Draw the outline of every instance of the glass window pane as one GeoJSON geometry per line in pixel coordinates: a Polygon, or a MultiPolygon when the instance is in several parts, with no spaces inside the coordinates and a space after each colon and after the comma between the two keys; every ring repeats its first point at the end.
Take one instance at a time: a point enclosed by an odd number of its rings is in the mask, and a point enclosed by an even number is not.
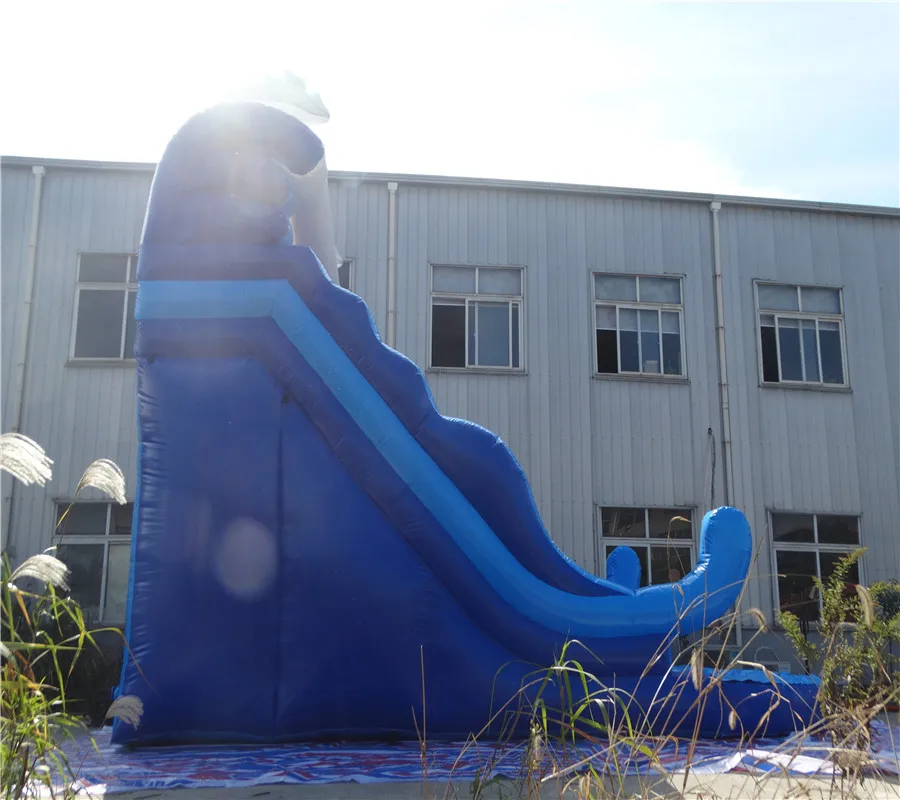
{"type": "Polygon", "coordinates": [[[467,304],[467,335],[468,343],[467,360],[467,365],[477,365],[477,341],[478,325],[476,304],[467,304]]]}
{"type": "Polygon", "coordinates": [[[659,321],[657,311],[641,310],[639,314],[639,319],[641,342],[642,371],[646,373],[659,373],[661,369],[660,362],[659,321]]]}
{"type": "Polygon", "coordinates": [[[813,515],[784,513],[772,514],[773,538],[775,542],[799,542],[810,543],[814,542],[813,515]]]}
{"type": "Polygon", "coordinates": [[[678,312],[668,311],[664,311],[661,313],[662,321],[662,329],[663,333],[669,333],[680,334],[680,315],[678,312]]]}
{"type": "Polygon", "coordinates": [[[350,285],[351,279],[351,261],[343,261],[338,268],[338,282],[341,287],[350,291],[351,287],[350,285]]]}
{"type": "Polygon", "coordinates": [[[778,329],[781,369],[781,380],[802,381],[803,377],[800,343],[800,332],[798,320],[790,319],[779,319],[778,324],[778,329]]]}
{"type": "Polygon", "coordinates": [[[855,545],[859,544],[858,520],[856,517],[844,516],[818,515],[816,520],[819,544],[832,544],[855,545]]]}
{"type": "Polygon", "coordinates": [[[639,322],[641,332],[646,332],[659,333],[659,313],[655,310],[641,310],[639,313],[639,322]]]}
{"type": "Polygon", "coordinates": [[[654,278],[640,277],[639,282],[640,302],[654,302],[672,304],[681,304],[681,291],[680,280],[669,278],[654,278]]]}
{"type": "Polygon", "coordinates": [[[465,320],[466,310],[464,304],[453,305],[435,304],[432,308],[432,366],[439,367],[465,367],[466,324],[465,320]]]}
{"type": "Polygon", "coordinates": [[[607,507],[602,509],[601,515],[603,536],[625,538],[645,538],[645,515],[643,509],[616,507],[607,507]]]}
{"type": "Polygon", "coordinates": [[[662,351],[663,373],[667,375],[682,375],[680,329],[680,314],[676,312],[662,312],[662,351]]]}
{"type": "Polygon", "coordinates": [[[674,334],[663,333],[662,337],[663,357],[663,368],[664,374],[676,376],[683,374],[681,362],[681,350],[680,335],[674,334]]]}
{"type": "Polygon", "coordinates": [[[776,554],[776,568],[778,576],[779,607],[781,611],[790,611],[803,620],[812,622],[819,618],[819,608],[813,579],[816,575],[816,552],[783,551],[779,550],[776,554]]]}
{"type": "Polygon", "coordinates": [[[677,582],[692,570],[692,553],[689,547],[660,546],[650,546],[650,561],[651,581],[652,585],[677,582]]]}
{"type": "Polygon", "coordinates": [[[137,274],[138,254],[134,254],[130,257],[129,266],[128,279],[131,284],[137,282],[137,274]]]}
{"type": "Polygon", "coordinates": [[[122,283],[126,282],[128,273],[128,256],[115,254],[82,254],[79,263],[79,281],[84,282],[103,282],[122,283]]]}
{"type": "Polygon", "coordinates": [[[478,276],[478,293],[485,294],[521,295],[521,270],[515,269],[494,269],[480,268],[478,276]]]}
{"type": "Polygon", "coordinates": [[[638,335],[638,314],[636,310],[630,309],[619,309],[619,342],[621,358],[621,370],[627,372],[640,372],[640,365],[638,335]]]}
{"type": "Polygon", "coordinates": [[[76,503],[71,505],[63,504],[58,505],[58,520],[65,516],[57,530],[59,534],[76,535],[95,535],[102,536],[106,534],[107,518],[107,503],[76,503]]]}
{"type": "Polygon", "coordinates": [[[596,328],[604,330],[616,330],[616,308],[613,306],[598,305],[596,308],[596,328]]]}
{"type": "Polygon", "coordinates": [[[682,375],[680,329],[680,315],[676,312],[662,312],[662,349],[663,371],[666,375],[682,375]]]}
{"type": "Polygon", "coordinates": [[[843,385],[845,382],[839,324],[835,322],[819,322],[819,345],[821,350],[822,378],[824,383],[843,385]]]}
{"type": "Polygon", "coordinates": [[[650,585],[650,572],[648,560],[648,547],[634,546],[632,548],[637,554],[640,565],[641,577],[639,587],[645,587],[650,585]]]}
{"type": "Polygon", "coordinates": [[[597,330],[596,335],[597,357],[597,372],[600,374],[618,374],[618,338],[615,330],[597,330]]]}
{"type": "MultiPolygon", "coordinates": [[[[828,580],[832,575],[839,561],[847,557],[848,553],[835,553],[821,552],[819,555],[820,562],[821,580],[827,586],[828,580]]],[[[859,573],[858,569],[859,565],[858,561],[852,565],[847,574],[845,593],[845,597],[855,598],[857,597],[854,586],[860,583],[859,573]]]]}
{"type": "Polygon", "coordinates": [[[649,509],[648,514],[648,529],[650,538],[675,539],[685,539],[690,540],[692,536],[692,526],[690,520],[690,512],[686,510],[672,509],[649,509]]]}
{"type": "Polygon", "coordinates": [[[625,330],[638,332],[638,311],[634,309],[623,309],[625,308],[619,310],[618,323],[620,330],[625,330]]]}
{"type": "Polygon", "coordinates": [[[634,277],[597,274],[594,279],[595,285],[595,299],[607,300],[636,301],[637,297],[636,286],[636,281],[634,277]]]}
{"type": "Polygon", "coordinates": [[[491,303],[479,302],[477,306],[478,312],[478,325],[477,329],[478,347],[478,366],[491,366],[506,367],[510,366],[509,348],[510,344],[509,326],[510,322],[508,303],[491,303]]]}
{"type": "Polygon", "coordinates": [[[130,544],[110,544],[108,558],[105,604],[103,620],[107,622],[120,623],[125,621],[130,565],[130,544]]]}
{"type": "Polygon", "coordinates": [[[110,533],[113,535],[123,535],[130,536],[132,532],[133,504],[129,503],[124,505],[114,504],[111,505],[111,514],[110,533]]]}
{"type": "Polygon", "coordinates": [[[799,310],[797,288],[793,286],[786,286],[758,284],[758,296],[759,308],[763,309],[781,311],[795,311],[799,310]]]}
{"type": "Polygon", "coordinates": [[[125,297],[125,291],[95,290],[81,289],[79,293],[75,346],[75,358],[116,358],[120,356],[122,340],[122,326],[125,297]]]}
{"type": "Polygon", "coordinates": [[[513,368],[520,368],[520,338],[519,305],[515,303],[511,306],[512,319],[511,323],[512,341],[512,364],[513,368]]]}
{"type": "Polygon", "coordinates": [[[467,268],[443,266],[434,266],[433,271],[433,290],[437,292],[474,293],[476,280],[475,273],[475,268],[467,268]]]}
{"type": "Polygon", "coordinates": [[[125,339],[123,353],[123,358],[130,359],[135,357],[134,349],[135,345],[136,326],[135,313],[136,292],[132,291],[128,293],[128,308],[126,314],[126,320],[125,339]]]}
{"type": "Polygon", "coordinates": [[[805,319],[802,323],[803,352],[805,380],[815,382],[819,382],[818,353],[818,347],[815,321],[805,319]]]}
{"type": "MultiPolygon", "coordinates": [[[[856,588],[860,581],[859,572],[859,565],[857,560],[848,570],[843,587],[843,598],[847,606],[845,617],[845,622],[853,622],[852,610],[855,605],[858,609],[859,600],[856,588]]],[[[847,557],[848,553],[837,553],[819,552],[820,575],[823,583],[826,587],[838,564],[841,560],[847,557]]]]}
{"type": "Polygon", "coordinates": [[[99,619],[99,612],[104,544],[64,544],[57,548],[56,555],[70,569],[69,582],[71,595],[79,604],[84,612],[93,619],[99,619]]]}
{"type": "Polygon", "coordinates": [[[760,319],[760,341],[764,382],[776,382],[780,380],[778,368],[778,357],[774,317],[763,315],[760,319]]]}
{"type": "Polygon", "coordinates": [[[803,287],[801,290],[801,296],[802,308],[804,312],[814,312],[836,314],[840,314],[840,293],[838,289],[816,288],[811,288],[803,287]]]}

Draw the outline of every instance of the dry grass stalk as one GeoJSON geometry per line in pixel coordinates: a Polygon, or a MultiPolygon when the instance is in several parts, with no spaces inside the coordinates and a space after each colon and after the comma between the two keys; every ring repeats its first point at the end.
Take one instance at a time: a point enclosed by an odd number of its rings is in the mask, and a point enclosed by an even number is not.
{"type": "Polygon", "coordinates": [[[65,564],[57,558],[46,553],[42,553],[30,557],[10,574],[10,583],[15,584],[16,580],[23,578],[34,578],[63,591],[68,591],[68,584],[67,580],[69,571],[65,564]]]}
{"type": "Polygon", "coordinates": [[[0,437],[0,470],[5,471],[26,485],[36,484],[43,487],[52,477],[52,461],[38,444],[28,437],[18,433],[2,433],[0,437]]]}
{"type": "Polygon", "coordinates": [[[75,490],[76,495],[86,488],[93,488],[99,490],[121,505],[126,504],[126,487],[124,473],[111,459],[101,458],[90,464],[83,474],[75,490]]]}

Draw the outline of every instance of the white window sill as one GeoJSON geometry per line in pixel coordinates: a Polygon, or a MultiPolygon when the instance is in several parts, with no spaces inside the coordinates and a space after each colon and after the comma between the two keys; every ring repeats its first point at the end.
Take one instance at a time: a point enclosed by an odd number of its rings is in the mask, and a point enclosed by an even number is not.
{"type": "Polygon", "coordinates": [[[594,373],[592,379],[602,381],[608,380],[615,381],[629,381],[685,385],[689,385],[691,380],[686,376],[658,375],[650,374],[594,373]]]}
{"type": "Polygon", "coordinates": [[[65,362],[65,367],[74,367],[78,368],[87,367],[92,367],[135,368],[137,364],[137,360],[133,358],[129,359],[91,359],[86,358],[82,359],[70,359],[65,362]]]}
{"type": "Polygon", "coordinates": [[[475,375],[486,375],[514,377],[523,377],[528,375],[527,370],[502,368],[474,367],[463,368],[449,367],[427,367],[425,373],[438,374],[475,375]]]}
{"type": "Polygon", "coordinates": [[[759,387],[764,389],[808,391],[841,394],[852,394],[852,389],[849,385],[845,386],[834,385],[797,383],[789,382],[760,382],[759,387]]]}

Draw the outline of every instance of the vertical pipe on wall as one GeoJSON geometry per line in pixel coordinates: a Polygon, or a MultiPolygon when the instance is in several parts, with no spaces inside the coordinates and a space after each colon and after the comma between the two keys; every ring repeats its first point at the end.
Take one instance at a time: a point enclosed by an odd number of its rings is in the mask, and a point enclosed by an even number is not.
{"type": "Polygon", "coordinates": [[[729,386],[727,374],[726,344],[724,314],[724,296],[720,238],[719,213],[721,209],[721,202],[715,201],[710,204],[712,216],[714,283],[716,306],[716,324],[720,403],[721,409],[723,460],[724,494],[724,501],[726,505],[734,502],[733,468],[731,455],[732,445],[729,397],[729,386]]]}
{"type": "MultiPolygon", "coordinates": [[[[714,284],[716,307],[716,324],[719,386],[722,432],[724,500],[725,506],[735,503],[734,491],[731,426],[727,369],[724,305],[724,296],[719,215],[722,202],[714,201],[710,203],[712,217],[714,284]]],[[[740,598],[735,606],[739,616],[734,627],[737,646],[741,647],[743,641],[741,603],[740,598]]]]}
{"type": "Polygon", "coordinates": [[[387,186],[389,195],[388,218],[388,265],[387,276],[388,280],[387,297],[387,311],[386,344],[392,348],[396,348],[397,281],[396,272],[397,198],[398,182],[389,182],[387,186]]]}
{"type": "MultiPolygon", "coordinates": [[[[21,432],[24,415],[24,400],[26,373],[30,346],[32,313],[33,309],[36,265],[36,257],[40,220],[41,200],[43,180],[46,173],[46,167],[36,165],[32,167],[34,178],[30,230],[25,273],[24,298],[24,307],[20,327],[15,365],[14,384],[12,396],[13,407],[10,417],[10,432],[21,432]]],[[[6,534],[4,544],[8,547],[13,516],[12,512],[16,483],[13,479],[10,483],[9,496],[4,500],[5,511],[4,530],[6,534]]]]}

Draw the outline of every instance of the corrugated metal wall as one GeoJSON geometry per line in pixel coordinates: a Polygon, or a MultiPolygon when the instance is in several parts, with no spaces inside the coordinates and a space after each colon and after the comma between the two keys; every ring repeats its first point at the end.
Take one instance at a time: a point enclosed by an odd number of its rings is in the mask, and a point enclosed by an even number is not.
{"type": "Polygon", "coordinates": [[[2,301],[2,313],[0,317],[0,356],[2,360],[2,386],[0,390],[0,401],[3,411],[2,418],[4,430],[9,430],[15,423],[10,417],[12,413],[12,396],[16,361],[20,345],[20,331],[25,310],[25,270],[31,226],[34,180],[31,169],[26,167],[0,170],[0,218],[2,225],[0,236],[0,263],[2,267],[2,282],[0,286],[0,297],[2,301]]]}
{"type": "MultiPolygon", "coordinates": [[[[44,179],[36,257],[34,303],[22,431],[39,442],[54,461],[53,480],[44,492],[32,487],[17,489],[13,522],[15,549],[28,554],[45,546],[53,528],[53,500],[70,497],[84,469],[94,458],[109,457],[121,466],[128,477],[128,495],[133,498],[137,451],[135,370],[132,363],[97,366],[67,364],[72,329],[78,252],[136,252],[152,175],[148,173],[49,169],[44,179]]],[[[20,275],[10,282],[20,281],[25,265],[23,250],[8,259],[4,248],[3,318],[20,314],[21,302],[8,304],[6,292],[7,273],[20,275]]],[[[33,180],[29,170],[4,167],[4,182],[10,177],[13,187],[33,180]]],[[[7,218],[4,207],[3,238],[18,235],[17,223],[7,218]]]]}
{"type": "MultiPolygon", "coordinates": [[[[891,357],[889,341],[898,339],[898,220],[726,206],[722,213],[722,253],[728,326],[729,377],[732,387],[736,503],[746,511],[756,532],[765,531],[768,510],[861,514],[861,542],[871,550],[863,563],[867,581],[899,576],[900,483],[895,446],[899,396],[896,381],[897,344],[891,357]],[[849,389],[828,391],[760,386],[754,286],[754,279],[843,287],[849,389]]],[[[752,585],[751,603],[769,609],[773,601],[773,559],[767,539],[760,535],[759,580],[752,585]]]]}
{"type": "MultiPolygon", "coordinates": [[[[525,374],[475,374],[432,370],[426,375],[441,412],[480,422],[507,441],[529,476],[540,512],[557,543],[583,566],[594,568],[593,507],[597,505],[708,507],[713,476],[710,428],[716,447],[715,500],[722,502],[723,491],[710,210],[705,203],[505,188],[405,183],[401,179],[397,199],[397,347],[423,367],[427,365],[430,263],[523,266],[525,374]],[[593,378],[592,271],[682,275],[687,381],[664,381],[593,378]]],[[[760,551],[759,579],[752,584],[748,603],[772,610],[771,555],[765,533],[768,509],[861,513],[864,543],[872,549],[867,579],[898,575],[900,515],[900,371],[898,219],[725,205],[721,213],[727,344],[731,390],[736,504],[748,513],[760,551]],[[851,391],[831,392],[760,388],[753,279],[843,285],[851,391]]],[[[48,168],[37,254],[35,325],[26,392],[25,431],[44,445],[56,462],[54,484],[45,492],[32,488],[18,492],[16,548],[28,553],[46,545],[52,527],[52,500],[70,494],[84,466],[95,457],[112,457],[124,467],[133,494],[136,456],[134,366],[68,366],[78,251],[133,251],[137,246],[152,174],[145,171],[48,168]]],[[[386,183],[338,176],[331,183],[338,249],[354,262],[354,289],[368,302],[378,328],[384,331],[387,309],[388,193],[386,183]]],[[[9,388],[27,246],[33,176],[28,166],[4,166],[2,178],[2,333],[4,426],[8,429],[9,388]]]]}

